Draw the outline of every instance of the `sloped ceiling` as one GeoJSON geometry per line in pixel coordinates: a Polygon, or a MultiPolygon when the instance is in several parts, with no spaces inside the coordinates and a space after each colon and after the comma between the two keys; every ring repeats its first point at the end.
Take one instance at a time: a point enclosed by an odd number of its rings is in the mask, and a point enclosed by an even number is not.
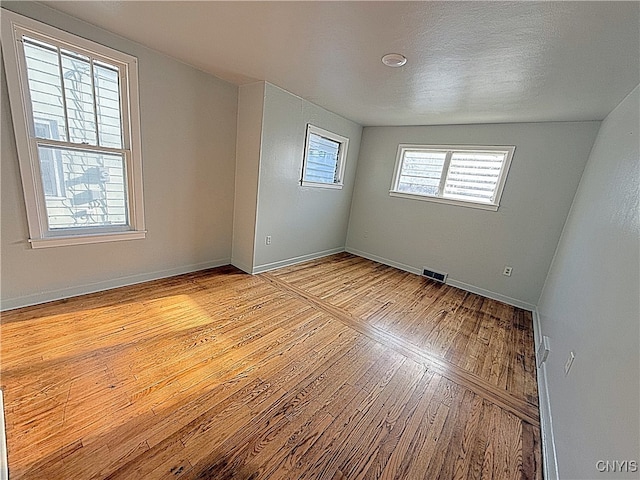
{"type": "Polygon", "coordinates": [[[88,2],[48,1],[41,3],[169,55],[237,85],[263,79],[363,125],[415,125],[586,120],[602,120],[640,81],[640,2],[266,2],[96,1],[88,2]],[[409,60],[405,66],[394,70],[381,64],[380,57],[389,52],[403,53],[409,60]]]}

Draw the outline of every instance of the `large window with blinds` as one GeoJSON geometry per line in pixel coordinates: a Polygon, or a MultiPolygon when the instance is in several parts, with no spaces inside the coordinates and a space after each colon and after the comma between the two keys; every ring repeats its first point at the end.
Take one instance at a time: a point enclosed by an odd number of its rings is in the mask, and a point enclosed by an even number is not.
{"type": "Polygon", "coordinates": [[[307,128],[301,185],[306,186],[332,188],[342,188],[345,164],[348,145],[348,138],[309,124],[307,128]]]}
{"type": "Polygon", "coordinates": [[[31,244],[34,248],[127,239],[143,238],[145,233],[142,200],[141,154],[138,105],[137,62],[133,57],[11,12],[2,11],[2,44],[28,220],[31,244]]]}
{"type": "Polygon", "coordinates": [[[435,145],[416,145],[400,144],[398,150],[396,164],[390,194],[391,196],[433,201],[492,210],[497,210],[515,148],[514,146],[467,146],[435,145]]]}

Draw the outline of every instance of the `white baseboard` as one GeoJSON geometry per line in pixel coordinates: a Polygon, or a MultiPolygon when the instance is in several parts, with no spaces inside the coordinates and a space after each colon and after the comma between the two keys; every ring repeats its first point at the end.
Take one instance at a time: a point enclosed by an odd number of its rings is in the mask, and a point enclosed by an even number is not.
{"type": "Polygon", "coordinates": [[[507,296],[472,285],[448,277],[446,283],[461,289],[489,298],[526,310],[531,311],[535,310],[535,305],[507,296]]]}
{"type": "Polygon", "coordinates": [[[246,273],[252,274],[252,267],[241,262],[233,258],[232,258],[230,263],[237,268],[246,273]]]}
{"type": "Polygon", "coordinates": [[[48,291],[13,298],[3,299],[0,307],[0,311],[4,311],[72,297],[145,282],[183,274],[231,264],[229,258],[225,258],[217,260],[146,273],[132,275],[83,285],[48,291]]]}
{"type": "MultiPolygon", "coordinates": [[[[256,274],[288,266],[320,258],[338,253],[345,252],[344,248],[341,247],[296,257],[266,264],[255,266],[250,273],[256,274]]],[[[248,271],[246,270],[240,268],[244,271],[248,271]]]]}
{"type": "MultiPolygon", "coordinates": [[[[543,478],[546,480],[558,480],[559,478],[554,437],[553,432],[551,410],[547,379],[546,370],[546,362],[541,365],[537,365],[537,379],[540,417],[543,472],[543,478]]],[[[536,353],[542,339],[542,334],[539,316],[537,309],[532,311],[534,333],[535,349],[536,353]]]]}
{"type": "Polygon", "coordinates": [[[386,265],[405,271],[418,275],[422,275],[422,271],[418,268],[413,267],[408,265],[391,260],[372,254],[349,247],[346,247],[345,251],[352,254],[386,265]]]}
{"type": "MultiPolygon", "coordinates": [[[[445,283],[469,292],[474,293],[489,298],[520,308],[530,311],[535,310],[535,305],[510,297],[459,281],[448,277],[445,283]]],[[[403,270],[414,274],[421,275],[422,271],[421,269],[365,252],[350,247],[346,247],[345,251],[361,257],[403,270]]]]}

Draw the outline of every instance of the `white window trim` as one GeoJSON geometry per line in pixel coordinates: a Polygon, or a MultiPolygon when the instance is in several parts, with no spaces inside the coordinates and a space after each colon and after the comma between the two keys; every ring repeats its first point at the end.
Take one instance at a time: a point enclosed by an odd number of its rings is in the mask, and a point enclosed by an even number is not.
{"type": "MultiPolygon", "coordinates": [[[[145,238],[146,233],[144,215],[143,196],[142,161],[137,58],[9,11],[2,8],[1,25],[2,49],[14,128],[29,230],[29,242],[33,248],[39,248],[145,238]],[[39,166],[36,141],[31,122],[33,115],[31,109],[23,45],[20,36],[24,34],[59,44],[68,44],[71,49],[80,52],[84,50],[93,57],[100,58],[121,68],[121,96],[122,128],[125,132],[123,148],[117,151],[124,154],[128,194],[128,225],[124,227],[94,227],[89,230],[63,229],[58,232],[49,229],[39,166]]],[[[47,143],[62,143],[71,147],[75,145],[47,140],[47,143]]],[[[91,151],[92,146],[82,146],[91,151]]]]}
{"type": "Polygon", "coordinates": [[[513,156],[515,150],[515,146],[441,145],[409,144],[399,144],[397,154],[389,195],[393,197],[440,203],[493,211],[497,211],[499,207],[502,194],[513,156]],[[398,191],[397,186],[400,178],[404,153],[407,150],[417,150],[415,149],[448,151],[446,158],[440,183],[440,191],[442,191],[447,175],[452,151],[506,151],[507,153],[497,184],[495,194],[495,199],[493,203],[485,203],[452,199],[437,196],[433,196],[414,194],[398,191]]]}
{"type": "Polygon", "coordinates": [[[309,123],[306,128],[303,162],[302,174],[300,182],[301,186],[335,189],[342,189],[344,182],[344,175],[349,139],[345,137],[313,125],[309,123]],[[341,144],[338,157],[337,176],[338,181],[331,183],[313,182],[304,180],[307,163],[307,157],[309,145],[309,136],[313,133],[341,144]]]}

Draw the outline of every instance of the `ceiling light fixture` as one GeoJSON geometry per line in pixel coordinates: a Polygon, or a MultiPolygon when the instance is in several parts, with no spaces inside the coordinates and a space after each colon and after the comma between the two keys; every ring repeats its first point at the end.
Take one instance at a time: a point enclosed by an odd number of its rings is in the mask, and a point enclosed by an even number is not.
{"type": "Polygon", "coordinates": [[[383,56],[381,60],[384,65],[391,67],[401,67],[407,63],[407,58],[403,55],[396,53],[390,53],[383,56]]]}

